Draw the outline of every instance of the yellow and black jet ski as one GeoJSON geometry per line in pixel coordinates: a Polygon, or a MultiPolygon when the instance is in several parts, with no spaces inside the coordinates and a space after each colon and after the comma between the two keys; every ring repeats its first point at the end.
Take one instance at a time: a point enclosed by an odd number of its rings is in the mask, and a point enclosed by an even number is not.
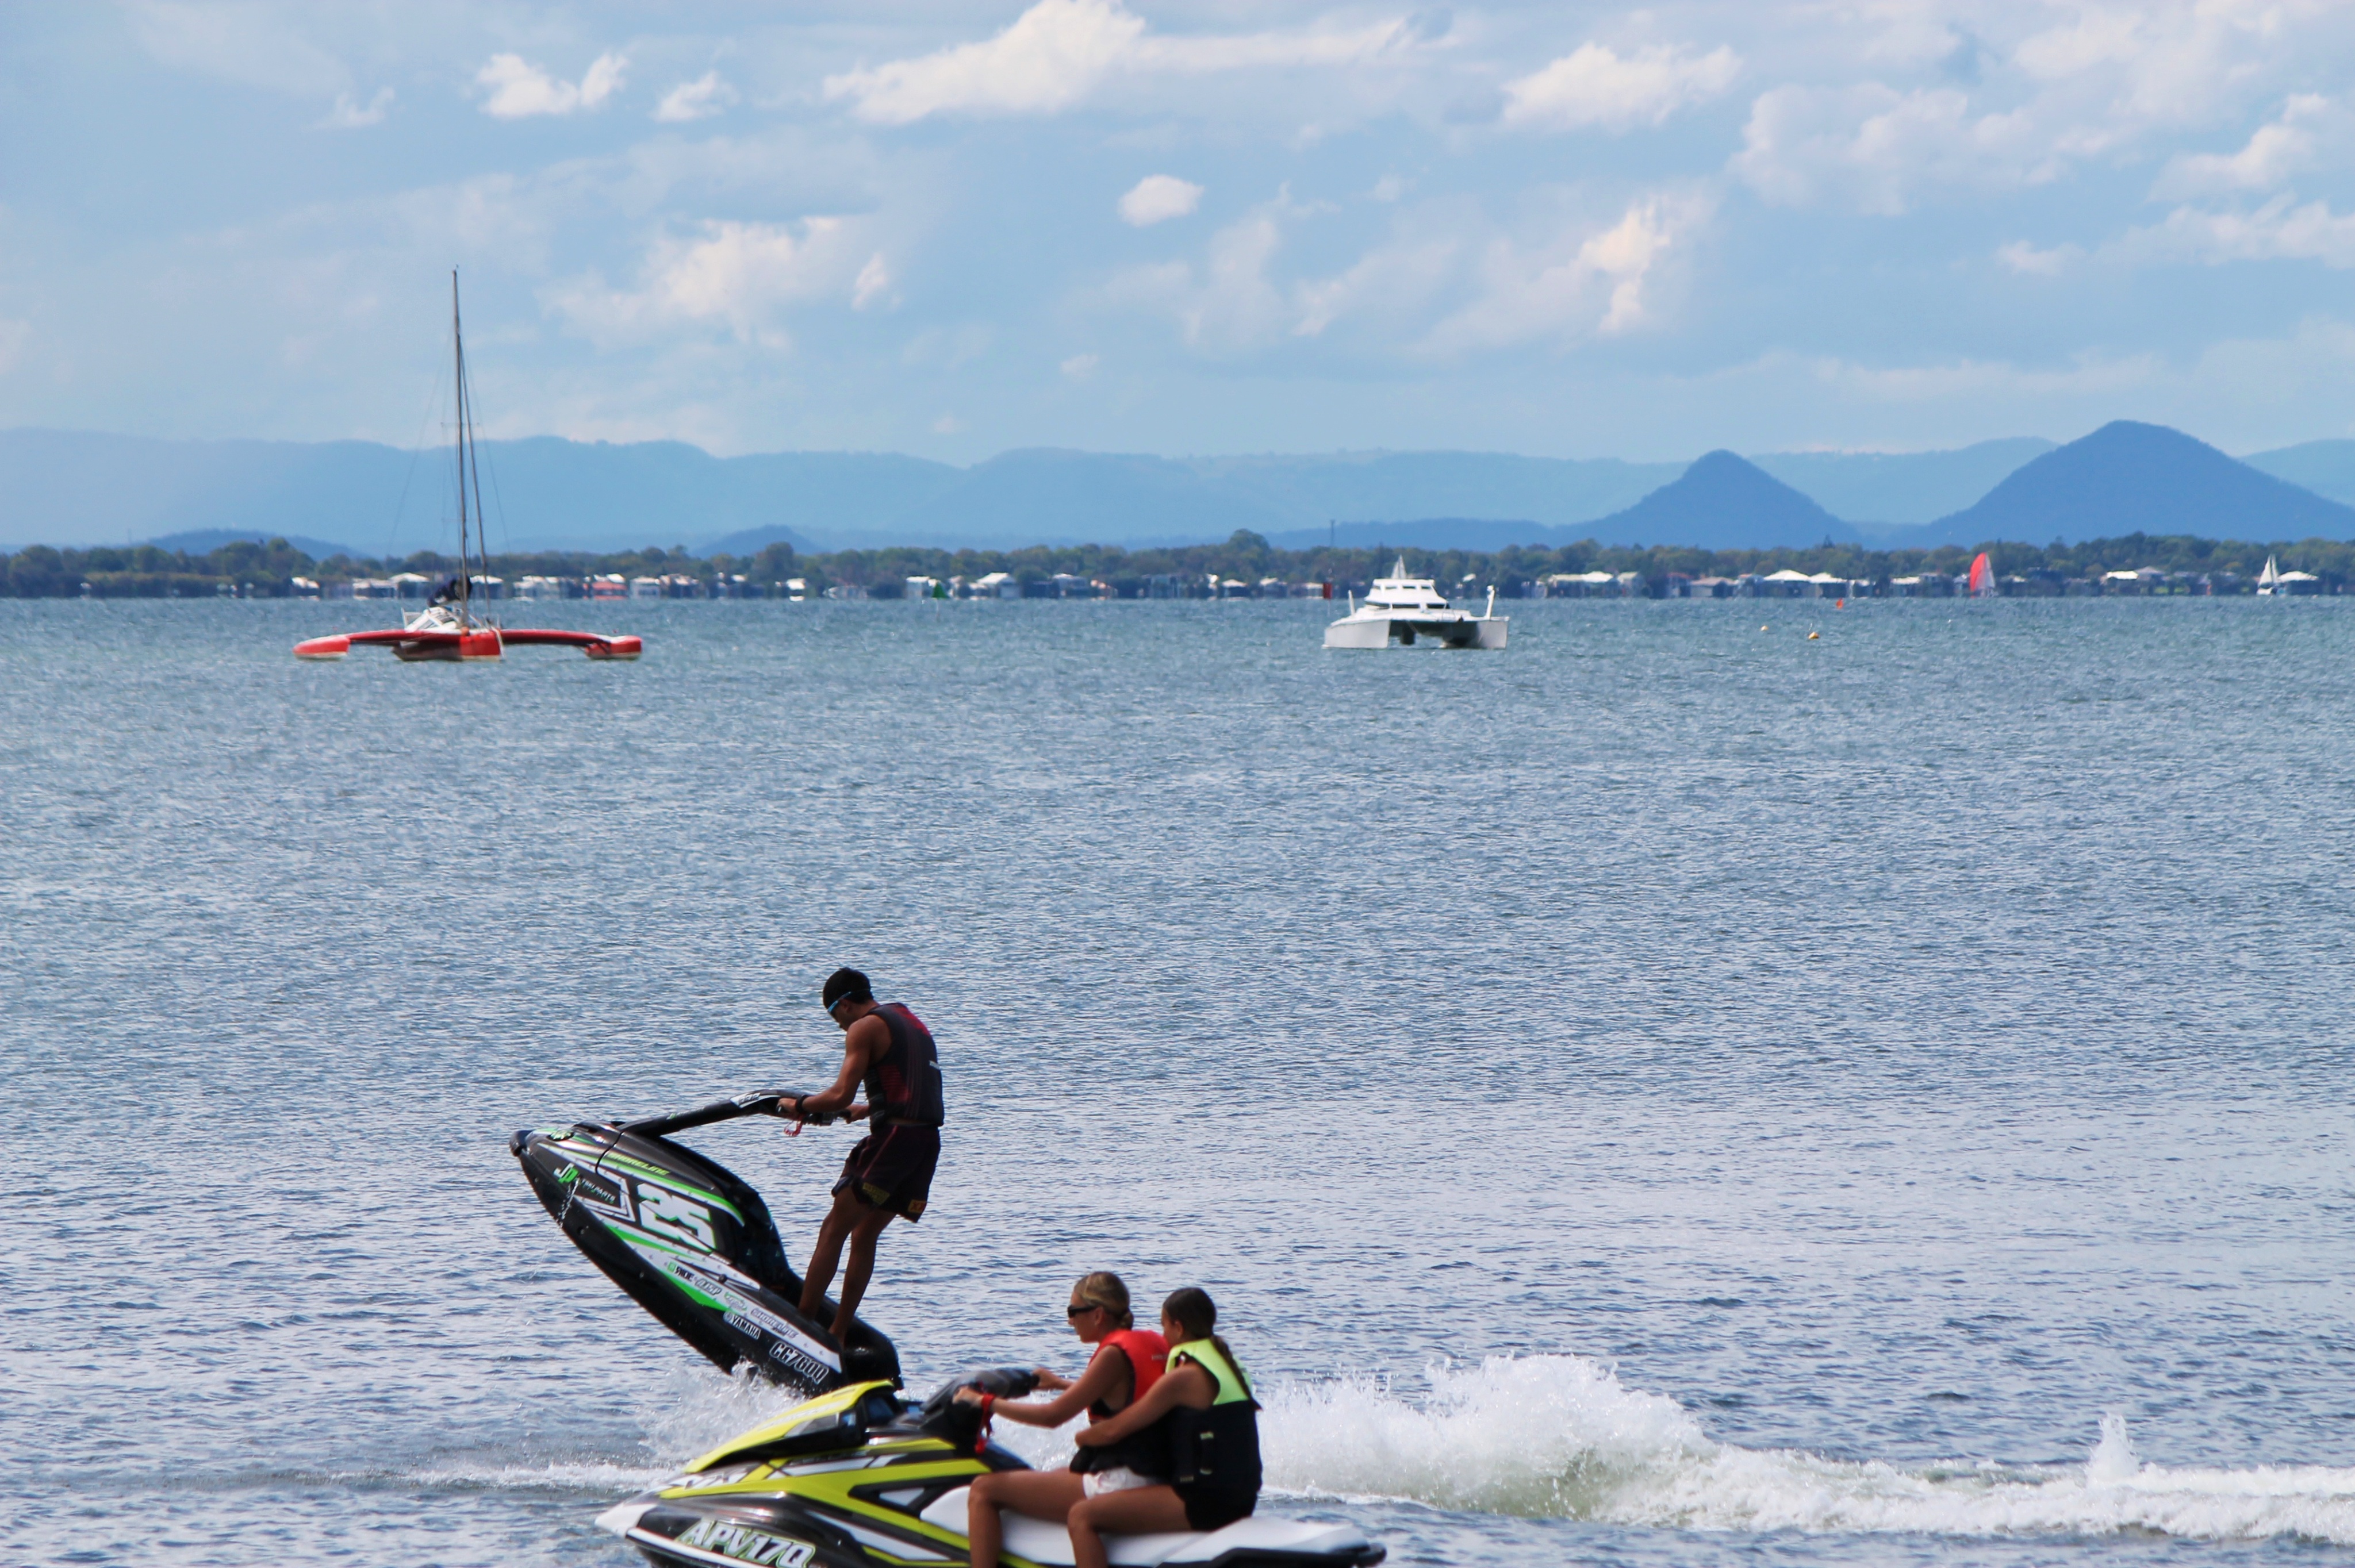
{"type": "MultiPolygon", "coordinates": [[[[1009,1398],[1031,1392],[1034,1375],[1002,1367],[955,1381],[918,1408],[882,1382],[844,1387],[806,1401],[694,1460],[681,1475],[603,1513],[598,1520],[663,1568],[893,1568],[967,1563],[967,1489],[975,1476],[1025,1467],[1023,1459],[985,1437],[976,1408],[953,1400],[958,1387],[974,1386],[1009,1398]]],[[[1110,1538],[1110,1562],[1130,1568],[1372,1568],[1386,1552],[1351,1526],[1254,1515],[1216,1531],[1110,1538]]],[[[1015,1568],[1063,1568],[1074,1560],[1064,1527],[1007,1513],[1002,1558],[1015,1568]]]]}

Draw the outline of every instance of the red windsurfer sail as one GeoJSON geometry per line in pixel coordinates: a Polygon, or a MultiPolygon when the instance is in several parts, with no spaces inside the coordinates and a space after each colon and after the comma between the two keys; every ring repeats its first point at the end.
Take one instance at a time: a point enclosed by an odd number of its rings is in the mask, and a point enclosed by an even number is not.
{"type": "Polygon", "coordinates": [[[1988,554],[1983,551],[1977,556],[1970,566],[1967,581],[1967,592],[1973,597],[1984,597],[1997,592],[1997,586],[1988,554]]]}

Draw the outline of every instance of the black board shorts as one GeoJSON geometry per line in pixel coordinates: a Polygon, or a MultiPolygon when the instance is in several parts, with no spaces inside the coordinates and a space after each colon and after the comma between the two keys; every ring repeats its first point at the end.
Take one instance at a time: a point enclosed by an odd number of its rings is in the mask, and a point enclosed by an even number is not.
{"type": "Polygon", "coordinates": [[[1185,1489],[1179,1490],[1189,1529],[1199,1531],[1216,1531],[1252,1514],[1255,1509],[1256,1491],[1202,1490],[1185,1489]]]}
{"type": "Polygon", "coordinates": [[[919,1221],[925,1208],[941,1147],[939,1128],[890,1124],[878,1129],[858,1143],[846,1160],[841,1177],[831,1190],[837,1194],[848,1192],[870,1207],[887,1209],[911,1222],[919,1221]]]}

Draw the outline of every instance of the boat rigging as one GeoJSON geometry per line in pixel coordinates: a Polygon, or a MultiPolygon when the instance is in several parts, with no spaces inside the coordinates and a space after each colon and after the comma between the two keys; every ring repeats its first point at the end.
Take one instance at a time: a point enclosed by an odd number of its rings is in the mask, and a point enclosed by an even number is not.
{"type": "Polygon", "coordinates": [[[642,653],[642,640],[635,636],[542,629],[508,629],[472,609],[474,583],[488,578],[487,549],[471,391],[464,350],[457,270],[452,274],[452,316],[456,413],[454,456],[459,534],[458,573],[432,596],[425,609],[396,629],[344,633],[307,640],[295,645],[294,655],[304,660],[340,660],[356,645],[387,644],[402,662],[487,660],[501,658],[507,646],[543,645],[575,646],[591,659],[634,660],[642,653]]]}

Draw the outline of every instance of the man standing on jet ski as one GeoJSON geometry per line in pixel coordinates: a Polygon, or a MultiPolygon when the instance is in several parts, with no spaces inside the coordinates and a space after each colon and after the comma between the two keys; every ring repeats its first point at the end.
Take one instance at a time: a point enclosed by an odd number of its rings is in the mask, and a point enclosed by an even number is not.
{"type": "Polygon", "coordinates": [[[822,1004],[846,1035],[844,1063],[835,1083],[825,1090],[780,1103],[779,1113],[803,1121],[812,1117],[871,1118],[872,1131],[847,1156],[806,1271],[800,1310],[815,1319],[847,1240],[850,1253],[831,1330],[838,1342],[847,1334],[871,1275],[877,1239],[893,1217],[920,1221],[938,1160],[943,1113],[942,1081],[933,1038],[905,1004],[875,1002],[867,975],[847,967],[837,969],[823,985],[822,1004]],[[863,1083],[868,1099],[854,1103],[863,1083]]]}

